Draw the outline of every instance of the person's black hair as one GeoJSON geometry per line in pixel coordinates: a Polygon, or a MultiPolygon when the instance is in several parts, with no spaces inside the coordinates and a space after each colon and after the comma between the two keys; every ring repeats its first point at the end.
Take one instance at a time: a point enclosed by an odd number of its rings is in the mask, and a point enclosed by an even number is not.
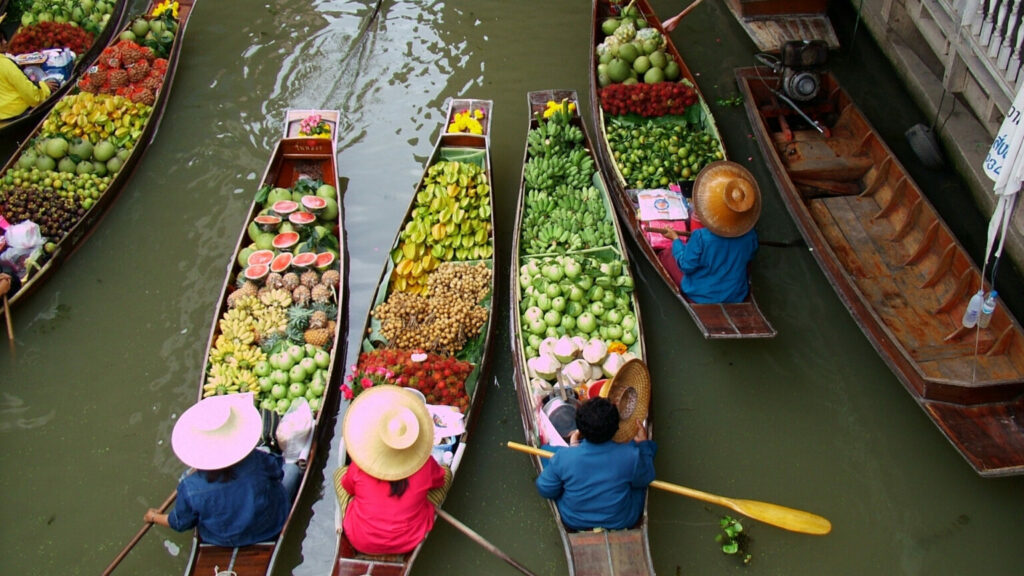
{"type": "Polygon", "coordinates": [[[581,436],[589,442],[599,444],[611,440],[617,431],[620,419],[619,412],[616,406],[606,398],[598,397],[586,401],[581,404],[577,411],[575,420],[577,428],[580,432],[581,436]]]}
{"type": "Polygon", "coordinates": [[[409,485],[409,481],[407,477],[402,479],[389,482],[390,486],[390,491],[389,496],[397,498],[401,498],[401,497],[407,489],[409,485]]]}

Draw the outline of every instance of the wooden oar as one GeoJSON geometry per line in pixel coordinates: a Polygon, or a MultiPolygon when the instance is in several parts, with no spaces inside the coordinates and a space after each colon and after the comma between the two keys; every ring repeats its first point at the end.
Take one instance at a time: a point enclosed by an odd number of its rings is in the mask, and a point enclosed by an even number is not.
{"type": "MultiPolygon", "coordinates": [[[[654,479],[649,486],[729,508],[749,518],[795,532],[816,535],[828,534],[831,530],[831,523],[823,517],[807,512],[769,503],[749,500],[728,498],[654,479]]],[[[553,452],[510,441],[506,445],[514,450],[542,457],[552,457],[553,452]]]]}
{"type": "Polygon", "coordinates": [[[676,27],[681,19],[698,6],[703,0],[696,0],[678,14],[662,22],[662,28],[667,32],[673,31],[676,27]]]}
{"type": "Polygon", "coordinates": [[[12,320],[10,312],[8,298],[6,294],[3,294],[3,304],[8,338],[13,345],[15,339],[12,320]]]}
{"type": "MultiPolygon", "coordinates": [[[[131,540],[121,552],[117,556],[111,564],[103,571],[102,576],[108,576],[119,564],[143,537],[154,524],[151,522],[146,522],[136,535],[131,540]]],[[[174,490],[158,509],[160,513],[164,513],[176,499],[177,490],[174,490]]]]}
{"type": "Polygon", "coordinates": [[[442,509],[438,507],[436,510],[438,515],[475,542],[480,545],[512,566],[522,573],[528,576],[537,576],[532,572],[523,566],[489,542],[477,533],[442,509]]]}
{"type": "MultiPolygon", "coordinates": [[[[772,247],[796,247],[804,245],[804,242],[802,238],[798,238],[793,240],[787,241],[758,240],[759,245],[762,245],[772,247]]],[[[642,229],[644,230],[663,234],[671,230],[679,236],[689,236],[693,233],[686,231],[678,231],[667,228],[655,227],[647,227],[642,229]]]]}

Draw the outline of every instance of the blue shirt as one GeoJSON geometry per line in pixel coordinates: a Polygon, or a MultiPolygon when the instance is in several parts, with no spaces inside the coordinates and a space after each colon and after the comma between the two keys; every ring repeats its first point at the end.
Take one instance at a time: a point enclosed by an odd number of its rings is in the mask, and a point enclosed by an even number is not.
{"type": "Polygon", "coordinates": [[[677,238],[672,244],[672,254],[683,274],[680,286],[683,293],[696,303],[737,303],[745,300],[749,291],[748,266],[758,248],[757,233],[752,229],[743,235],[733,238],[718,236],[705,227],[694,231],[686,244],[677,238]]]}
{"type": "Polygon", "coordinates": [[[179,532],[198,526],[200,537],[204,542],[227,547],[244,546],[274,539],[281,531],[289,511],[289,497],[282,483],[283,473],[281,456],[255,449],[234,467],[234,479],[226,482],[208,482],[203,473],[192,473],[179,482],[176,505],[168,517],[169,526],[179,532]]]}
{"type": "Polygon", "coordinates": [[[545,498],[554,499],[564,524],[571,530],[587,530],[597,527],[613,530],[629,528],[635,525],[643,511],[646,486],[655,479],[653,460],[657,447],[654,441],[619,443],[612,441],[596,444],[583,440],[577,448],[552,448],[556,453],[547,463],[536,481],[538,492],[545,498]]]}

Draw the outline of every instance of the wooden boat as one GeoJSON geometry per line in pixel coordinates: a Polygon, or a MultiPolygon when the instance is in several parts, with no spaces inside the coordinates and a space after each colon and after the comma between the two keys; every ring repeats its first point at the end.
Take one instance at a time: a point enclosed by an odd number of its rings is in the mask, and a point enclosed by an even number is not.
{"type": "MultiPolygon", "coordinates": [[[[69,218],[71,225],[52,235],[44,233],[48,245],[46,250],[39,251],[31,258],[33,262],[20,277],[20,290],[11,293],[9,306],[13,307],[40,287],[85,240],[125,187],[154,137],[169,100],[176,68],[178,64],[187,24],[195,0],[178,0],[178,20],[173,42],[169,49],[160,87],[143,124],[127,128],[134,137],[133,144],[126,151],[120,169],[110,175],[108,181],[97,184],[95,191],[90,191],[88,202],[81,200],[75,203],[77,213],[69,218]]],[[[77,86],[61,99],[12,156],[0,172],[0,200],[0,214],[12,224],[20,222],[23,218],[15,218],[5,191],[8,177],[13,181],[19,169],[19,162],[25,154],[35,154],[35,143],[57,134],[49,123],[56,123],[64,112],[62,108],[65,104],[70,108],[83,93],[77,86]]],[[[43,197],[43,186],[32,186],[32,195],[43,197]]],[[[41,182],[54,175],[40,170],[37,180],[41,182]]],[[[149,15],[159,2],[153,0],[145,13],[149,15]]],[[[99,112],[105,117],[109,111],[113,115],[115,110],[99,112]]],[[[115,45],[119,41],[116,36],[109,46],[115,45]]]]}
{"type": "Polygon", "coordinates": [[[310,472],[315,469],[318,445],[330,431],[337,408],[340,370],[335,368],[338,358],[345,356],[347,270],[343,212],[337,188],[338,176],[334,139],[284,137],[276,145],[230,261],[225,282],[215,309],[199,390],[199,398],[217,394],[254,391],[267,431],[285,409],[270,384],[278,383],[273,373],[261,373],[260,361],[274,362],[274,354],[296,346],[307,349],[303,357],[316,358],[325,350],[328,354],[313,373],[307,372],[301,393],[312,410],[314,426],[309,454],[296,497],[280,535],[274,540],[236,549],[203,543],[196,530],[185,575],[207,575],[226,570],[238,576],[270,575],[277,560],[280,545],[291,532],[303,529],[293,522],[310,472]],[[231,326],[240,311],[250,309],[243,299],[248,296],[278,310],[276,318],[287,318],[290,326],[285,333],[278,331],[279,323],[246,311],[242,330],[231,326]],[[285,222],[304,222],[298,230],[296,247],[257,250],[265,245],[258,233],[277,239],[286,236],[285,222]],[[229,376],[221,367],[230,363],[222,358],[231,357],[249,362],[248,375],[229,376]],[[257,337],[247,345],[224,344],[240,331],[257,337]],[[292,328],[295,307],[306,311],[310,318],[292,328]],[[321,197],[324,211],[317,216],[305,206],[319,207],[305,196],[321,197]],[[314,310],[322,310],[327,321],[323,329],[313,319],[314,310]],[[311,263],[298,263],[302,254],[317,256],[311,263]],[[295,200],[274,200],[290,192],[295,200]],[[305,331],[327,330],[311,336],[305,331]],[[276,327],[268,331],[260,327],[270,324],[276,327]],[[289,296],[281,303],[282,293],[289,296]]]}
{"type": "MultiPolygon", "coordinates": [[[[362,334],[361,353],[347,383],[346,396],[357,391],[361,375],[369,374],[377,358],[389,355],[392,370],[397,363],[406,367],[418,361],[407,343],[418,338],[415,330],[399,329],[396,333],[381,316],[382,308],[401,301],[402,296],[391,298],[404,290],[414,289],[432,276],[461,270],[460,275],[482,266],[488,273],[476,276],[474,281],[487,292],[481,301],[470,303],[475,297],[462,300],[467,306],[480,307],[482,325],[469,331],[464,346],[457,341],[451,347],[456,353],[416,345],[418,349],[426,352],[425,366],[438,360],[459,362],[460,374],[465,374],[464,389],[449,397],[420,380],[421,390],[437,422],[437,414],[453,405],[462,407],[465,429],[447,439],[445,445],[434,447],[436,457],[448,463],[454,478],[457,474],[491,373],[491,349],[495,328],[496,312],[492,303],[500,272],[495,266],[493,197],[491,193],[490,124],[493,101],[457,98],[450,101],[439,136],[384,266],[362,334]],[[429,206],[437,198],[430,193],[436,184],[435,170],[440,171],[443,166],[458,169],[458,164],[470,164],[478,183],[487,186],[487,191],[477,185],[479,202],[476,217],[458,215],[459,220],[471,219],[480,231],[471,246],[457,252],[447,250],[449,234],[460,233],[451,229],[445,234],[432,228],[455,220],[441,214],[471,205],[471,187],[460,183],[452,205],[429,206]],[[466,111],[479,111],[479,134],[452,131],[466,111]],[[423,268],[427,275],[410,273],[410,267],[423,268]],[[432,230],[419,229],[418,221],[427,224],[432,230]]],[[[409,573],[425,542],[406,555],[368,555],[356,550],[343,532],[340,511],[337,520],[338,538],[332,572],[333,576],[395,576],[409,573]]],[[[422,327],[429,328],[431,318],[409,316],[405,328],[422,321],[422,327]]],[[[398,371],[386,383],[406,385],[398,371]]],[[[344,437],[339,450],[346,454],[344,437]]],[[[448,181],[453,187],[458,177],[454,177],[448,181]]]]}
{"type": "MultiPolygon", "coordinates": [[[[621,263],[621,278],[633,279],[622,233],[617,221],[600,171],[592,168],[591,185],[598,193],[596,202],[604,206],[605,220],[612,225],[614,233],[606,245],[559,253],[535,253],[531,248],[531,216],[529,175],[532,155],[528,136],[513,239],[510,309],[513,374],[527,444],[538,448],[545,444],[566,445],[556,416],[549,417],[545,406],[561,396],[562,386],[575,370],[567,364],[547,373],[553,366],[541,367],[538,360],[549,354],[544,349],[555,338],[589,337],[610,345],[615,339],[625,352],[615,352],[620,359],[645,358],[642,324],[636,295],[630,290],[607,288],[606,294],[614,291],[626,300],[624,306],[636,319],[629,339],[601,337],[600,331],[614,323],[610,319],[589,333],[569,328],[560,331],[545,320],[536,328],[529,318],[531,307],[543,307],[538,292],[546,294],[549,285],[560,286],[562,294],[571,294],[572,286],[580,287],[580,283],[566,278],[555,280],[559,275],[548,276],[549,282],[539,281],[533,265],[542,270],[562,257],[570,257],[581,263],[582,272],[577,278],[600,276],[611,261],[621,263]]],[[[563,542],[570,575],[604,576],[653,575],[654,571],[649,548],[646,506],[636,526],[625,531],[573,532],[564,526],[554,501],[549,501],[563,542]]],[[[579,118],[576,93],[567,89],[529,92],[530,132],[536,131],[546,110],[554,104],[574,105],[569,124],[583,133],[579,146],[596,169],[593,148],[585,125],[579,118]]],[[[574,357],[590,366],[592,377],[572,380],[583,390],[597,387],[607,374],[600,371],[606,357],[593,364],[581,358],[577,340],[574,357]]],[[[592,305],[593,287],[605,284],[593,279],[594,285],[578,300],[592,305]]],[[[562,317],[575,314],[575,327],[583,326],[581,316],[567,305],[562,317]]],[[[542,466],[539,456],[531,456],[535,469],[540,473],[542,466]]],[[[610,282],[610,286],[623,286],[628,282],[610,282]]],[[[646,423],[649,434],[653,428],[649,418],[646,423]]]]}
{"type": "Polygon", "coordinates": [[[828,0],[728,0],[724,2],[761,52],[779,52],[784,44],[789,41],[820,40],[825,41],[829,49],[837,50],[840,46],[838,39],[827,13],[828,7],[828,0]]]}
{"type": "MultiPolygon", "coordinates": [[[[98,35],[94,37],[92,46],[76,62],[68,79],[44,101],[38,105],[28,109],[16,117],[0,120],[0,136],[11,137],[19,130],[38,122],[58,100],[75,88],[77,80],[93,63],[105,47],[122,31],[127,13],[128,0],[115,0],[107,24],[98,35]]],[[[0,14],[6,14],[6,6],[0,6],[0,14]]]]}
{"type": "MultiPolygon", "coordinates": [[[[613,123],[621,121],[633,126],[644,120],[636,114],[616,115],[606,113],[602,107],[600,82],[597,71],[598,61],[596,50],[604,38],[602,23],[618,14],[621,5],[604,0],[594,0],[592,15],[590,105],[596,127],[596,154],[614,205],[626,232],[659,276],[686,309],[706,339],[773,338],[776,332],[757,304],[752,287],[745,302],[730,304],[701,304],[693,302],[681,292],[679,285],[659,258],[657,249],[652,243],[653,232],[647,231],[641,219],[637,194],[641,189],[668,188],[670,184],[678,184],[684,196],[691,195],[696,171],[684,166],[680,172],[667,174],[665,184],[627,182],[609,139],[613,123]]],[[[632,2],[650,27],[662,33],[665,39],[664,52],[679,68],[680,80],[692,87],[696,100],[687,110],[686,115],[666,115],[655,119],[661,126],[679,127],[683,134],[699,133],[707,136],[715,144],[717,155],[707,160],[725,159],[725,152],[714,118],[691,73],[668,35],[664,33],[657,17],[646,0],[632,2]]]]}
{"type": "Polygon", "coordinates": [[[1004,306],[998,306],[986,329],[962,329],[961,318],[970,296],[983,287],[980,271],[917,185],[845,91],[827,71],[820,73],[820,95],[797,110],[780,99],[779,75],[767,67],[737,68],[736,76],[755,135],[787,207],[825,275],[875,348],[921,407],[981,476],[1024,474],[1024,426],[1017,417],[1024,412],[1024,334],[1018,321],[1004,306]]]}

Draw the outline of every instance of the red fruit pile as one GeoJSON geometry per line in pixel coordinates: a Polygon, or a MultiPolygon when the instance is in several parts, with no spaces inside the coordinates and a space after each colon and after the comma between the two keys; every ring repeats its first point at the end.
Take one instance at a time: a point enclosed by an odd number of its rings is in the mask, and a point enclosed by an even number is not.
{"type": "Polygon", "coordinates": [[[167,59],[156,58],[152,49],[128,40],[122,40],[115,45],[105,48],[96,62],[83,76],[78,85],[80,89],[91,93],[120,95],[134,102],[139,102],[152,106],[159,91],[167,71],[167,59]]]}
{"type": "Polygon", "coordinates": [[[660,82],[651,84],[643,83],[629,84],[611,84],[601,89],[599,93],[602,108],[606,113],[619,115],[635,114],[645,117],[656,117],[666,115],[685,115],[686,108],[697,102],[697,95],[692,87],[678,82],[660,82]]]}
{"type": "Polygon", "coordinates": [[[469,404],[469,399],[465,389],[465,380],[473,369],[473,364],[448,356],[432,353],[425,353],[426,359],[418,362],[411,359],[417,351],[398,349],[380,349],[360,354],[357,365],[341,387],[346,398],[356,396],[365,389],[380,384],[389,384],[417,389],[425,395],[428,404],[447,405],[458,408],[464,413],[469,404]]]}
{"type": "Polygon", "coordinates": [[[33,25],[20,28],[8,45],[6,51],[12,54],[24,54],[52,48],[68,48],[80,56],[89,50],[93,43],[93,35],[79,27],[66,23],[61,23],[50,21],[44,21],[33,25]]]}

